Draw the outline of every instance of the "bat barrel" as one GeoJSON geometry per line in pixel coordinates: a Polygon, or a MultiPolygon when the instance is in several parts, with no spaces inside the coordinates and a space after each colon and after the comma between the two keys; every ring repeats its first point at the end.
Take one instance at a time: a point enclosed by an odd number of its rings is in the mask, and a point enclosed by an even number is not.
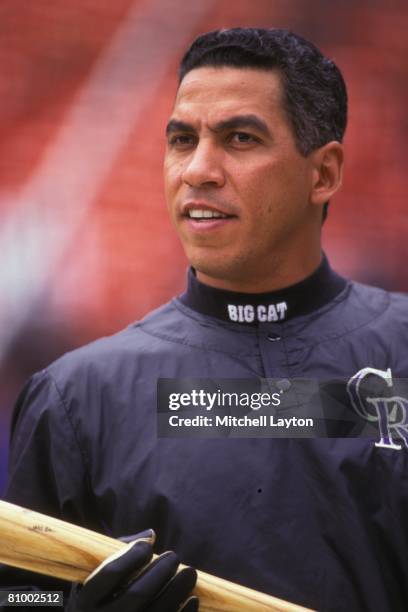
{"type": "MultiPolygon", "coordinates": [[[[82,582],[106,557],[126,546],[123,542],[84,528],[0,500],[0,562],[19,568],[70,581],[82,582]]],[[[198,571],[197,585],[194,592],[200,599],[200,612],[307,612],[307,609],[211,575],[198,571]]]]}

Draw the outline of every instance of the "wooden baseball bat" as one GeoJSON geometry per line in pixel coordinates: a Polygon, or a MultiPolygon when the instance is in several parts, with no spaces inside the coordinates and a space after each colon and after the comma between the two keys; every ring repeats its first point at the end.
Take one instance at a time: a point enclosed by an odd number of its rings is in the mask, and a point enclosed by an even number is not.
{"type": "MultiPolygon", "coordinates": [[[[83,582],[88,575],[108,556],[126,546],[123,542],[84,528],[0,500],[0,562],[8,565],[71,581],[83,582]]],[[[290,603],[208,574],[198,571],[198,580],[194,592],[200,599],[200,612],[307,612],[306,608],[290,603]]]]}

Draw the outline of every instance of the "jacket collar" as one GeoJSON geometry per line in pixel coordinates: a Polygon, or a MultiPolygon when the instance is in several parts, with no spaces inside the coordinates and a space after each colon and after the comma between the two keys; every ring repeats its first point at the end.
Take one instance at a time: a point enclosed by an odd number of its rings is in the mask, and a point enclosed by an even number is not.
{"type": "Polygon", "coordinates": [[[339,294],[344,288],[347,281],[332,270],[324,254],[322,262],[310,276],[295,284],[285,288],[274,291],[262,293],[244,293],[229,291],[211,287],[199,281],[193,268],[189,268],[188,275],[187,291],[179,297],[183,304],[200,313],[230,322],[242,323],[244,325],[257,325],[261,323],[267,323],[284,321],[313,312],[326,304],[339,294]]]}

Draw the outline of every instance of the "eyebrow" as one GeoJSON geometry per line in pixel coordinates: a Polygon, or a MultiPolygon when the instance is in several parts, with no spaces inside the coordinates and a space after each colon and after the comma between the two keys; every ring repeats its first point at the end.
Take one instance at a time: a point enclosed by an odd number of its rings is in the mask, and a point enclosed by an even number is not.
{"type": "MultiPolygon", "coordinates": [[[[266,136],[271,136],[270,132],[266,123],[256,115],[249,114],[247,115],[237,115],[217,123],[210,129],[214,132],[220,132],[225,130],[234,129],[252,128],[255,129],[266,136]]],[[[192,124],[174,119],[171,119],[167,125],[166,130],[166,134],[167,136],[175,132],[184,132],[195,133],[196,130],[192,124]]]]}
{"type": "Polygon", "coordinates": [[[194,127],[190,124],[185,122],[174,119],[171,119],[168,123],[166,127],[166,134],[167,136],[175,132],[194,132],[196,131],[194,127]]]}

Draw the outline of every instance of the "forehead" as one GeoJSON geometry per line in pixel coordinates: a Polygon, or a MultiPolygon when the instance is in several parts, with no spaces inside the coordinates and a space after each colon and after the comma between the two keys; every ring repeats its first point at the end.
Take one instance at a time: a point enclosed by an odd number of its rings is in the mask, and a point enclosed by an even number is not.
{"type": "Polygon", "coordinates": [[[280,74],[276,71],[247,68],[221,67],[199,67],[186,74],[179,87],[176,97],[173,114],[174,117],[186,119],[203,118],[207,116],[209,121],[219,119],[232,113],[249,114],[257,114],[267,121],[272,118],[278,118],[284,119],[283,101],[283,89],[280,74]]]}

